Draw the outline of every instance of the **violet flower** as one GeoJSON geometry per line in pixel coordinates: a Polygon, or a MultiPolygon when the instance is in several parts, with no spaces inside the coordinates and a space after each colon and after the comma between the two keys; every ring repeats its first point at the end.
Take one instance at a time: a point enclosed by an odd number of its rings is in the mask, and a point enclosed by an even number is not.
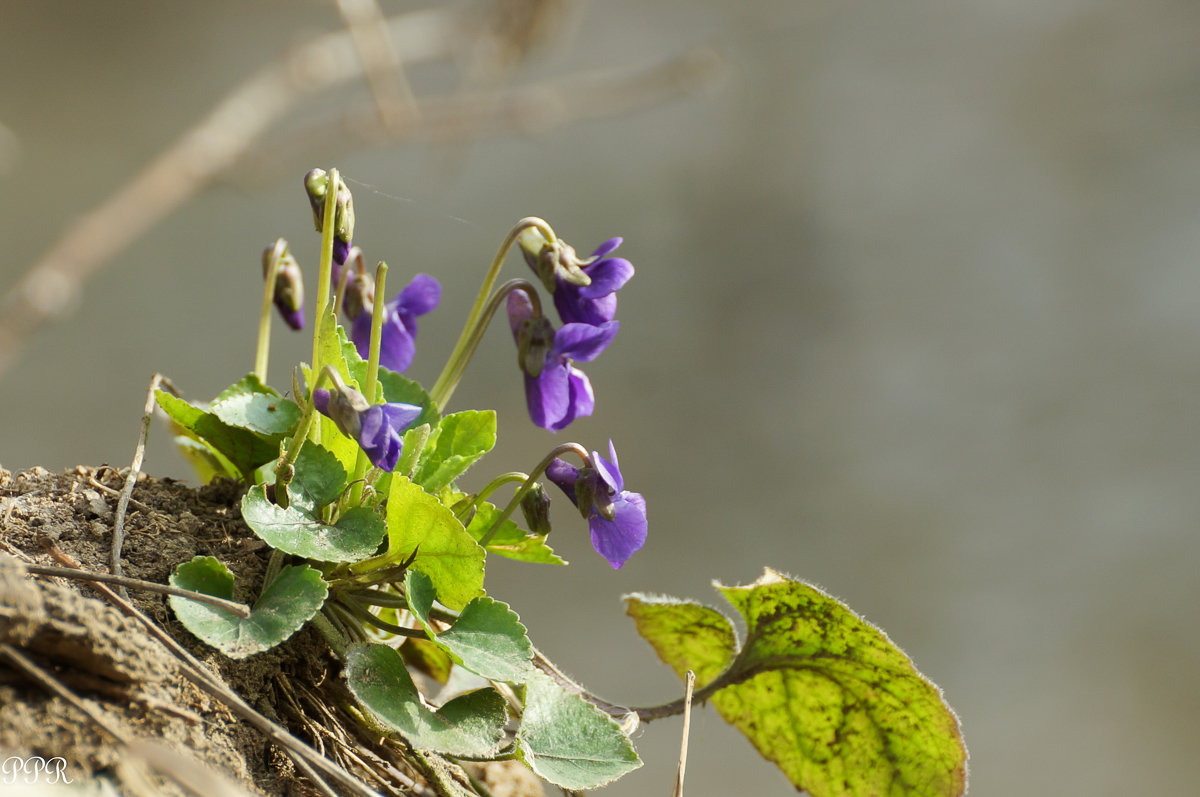
{"type": "MultiPolygon", "coordinates": [[[[402,373],[410,366],[415,354],[415,339],[417,332],[416,318],[433,310],[440,300],[440,284],[433,277],[418,273],[412,280],[395,298],[384,305],[379,362],[382,367],[397,373],[402,373]]],[[[350,337],[360,355],[366,360],[369,355],[372,316],[370,312],[363,312],[352,320],[350,337]]]]}
{"type": "Polygon", "coordinates": [[[617,248],[623,240],[619,236],[602,243],[581,267],[582,272],[590,278],[590,284],[581,285],[556,275],[555,288],[553,295],[555,306],[563,323],[583,323],[597,325],[614,320],[617,304],[616,292],[634,275],[634,266],[626,259],[606,256],[617,248]]]}
{"type": "Polygon", "coordinates": [[[389,403],[368,405],[362,394],[352,388],[344,387],[331,391],[320,387],[313,391],[313,403],[321,413],[331,418],[342,432],[358,442],[375,466],[390,472],[396,467],[402,452],[404,431],[421,415],[422,407],[403,403],[389,403]]]}
{"type": "Polygon", "coordinates": [[[552,293],[562,323],[582,323],[597,325],[614,320],[617,304],[616,292],[634,275],[634,266],[625,258],[607,257],[623,242],[620,237],[610,239],[601,244],[588,258],[580,259],[574,249],[562,240],[548,241],[539,230],[529,229],[518,238],[524,257],[548,291],[552,293]]]}
{"type": "Polygon", "coordinates": [[[556,459],[546,468],[546,477],[560,488],[587,518],[593,547],[601,555],[616,569],[621,568],[626,561],[644,545],[648,532],[647,512],[645,498],[640,494],[625,490],[614,447],[610,439],[609,448],[610,460],[606,460],[593,450],[591,468],[578,469],[561,459],[556,459]]]}
{"type": "Polygon", "coordinates": [[[585,373],[574,366],[573,362],[588,362],[595,358],[607,347],[619,330],[619,323],[615,321],[593,326],[581,323],[568,323],[555,331],[547,319],[535,317],[530,299],[524,291],[516,290],[509,294],[507,304],[510,325],[519,350],[519,360],[524,376],[527,407],[534,425],[552,431],[560,431],[577,418],[590,415],[594,409],[594,394],[589,380],[585,373]]]}

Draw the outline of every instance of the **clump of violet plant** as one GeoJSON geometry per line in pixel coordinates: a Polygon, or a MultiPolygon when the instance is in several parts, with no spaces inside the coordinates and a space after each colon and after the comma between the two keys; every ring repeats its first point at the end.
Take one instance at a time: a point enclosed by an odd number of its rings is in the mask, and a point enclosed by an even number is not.
{"type": "MultiPolygon", "coordinates": [[[[549,544],[553,511],[543,479],[554,484],[585,519],[593,547],[612,568],[622,568],[648,539],[647,500],[627,488],[611,439],[605,456],[574,442],[556,443],[530,471],[505,471],[471,492],[458,482],[496,443],[496,413],[489,409],[446,412],[453,394],[494,316],[504,306],[532,424],[555,433],[596,410],[594,386],[579,367],[604,353],[618,333],[617,295],[635,274],[631,262],[614,254],[622,239],[609,238],[584,259],[542,218],[523,217],[505,234],[441,374],[428,389],[403,375],[418,354],[418,317],[436,310],[442,293],[435,277],[417,273],[389,300],[385,262],[371,271],[354,239],[354,198],[338,171],[315,169],[304,176],[304,187],[321,240],[315,274],[311,358],[292,368],[288,396],[267,385],[272,304],[293,331],[306,329],[302,269],[287,241],[279,239],[263,253],[264,283],[254,370],[203,406],[159,390],[156,401],[178,431],[177,441],[204,478],[231,477],[246,483],[241,517],[271,549],[268,569],[248,617],[175,595],[169,599],[178,618],[193,634],[235,659],[277,647],[310,622],[341,661],[357,715],[371,734],[398,740],[440,797],[483,787],[439,776],[456,762],[518,759],[565,792],[596,788],[641,766],[630,737],[639,723],[687,711],[690,698],[640,709],[602,701],[565,676],[531,643],[516,613],[484,590],[485,560],[493,555],[533,564],[566,565],[549,544]],[[435,711],[411,678],[414,670],[442,683],[459,668],[483,686],[448,698],[435,711]],[[507,256],[515,245],[537,279],[514,278],[495,287],[507,256]]],[[[769,570],[751,586],[718,587],[741,616],[748,632],[741,642],[727,617],[701,604],[658,596],[626,595],[627,611],[661,658],[698,689],[693,700],[710,702],[798,787],[818,796],[847,794],[952,795],[965,788],[965,754],[956,720],[936,690],[882,634],[834,599],[800,581],[769,570]]],[[[229,599],[234,593],[233,574],[213,556],[179,564],[171,580],[178,587],[229,599]]]]}

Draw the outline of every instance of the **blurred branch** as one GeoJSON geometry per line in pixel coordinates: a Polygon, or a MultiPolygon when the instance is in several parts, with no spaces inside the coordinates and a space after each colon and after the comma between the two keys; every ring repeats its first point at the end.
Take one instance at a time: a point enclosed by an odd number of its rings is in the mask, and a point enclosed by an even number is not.
{"type": "Polygon", "coordinates": [[[337,118],[290,129],[262,153],[255,153],[254,162],[239,164],[239,171],[259,170],[258,178],[286,170],[306,151],[315,147],[326,153],[337,146],[358,149],[407,141],[446,143],[509,135],[546,135],[568,125],[592,119],[613,117],[660,104],[665,100],[706,87],[718,77],[723,67],[719,56],[707,48],[695,48],[658,65],[627,69],[584,72],[530,85],[487,91],[469,92],[419,101],[418,121],[398,131],[384,128],[373,105],[362,105],[349,109],[337,118]]]}
{"type": "MultiPolygon", "coordinates": [[[[25,337],[47,320],[67,314],[78,302],[83,282],[109,260],[182,204],[241,156],[265,129],[304,97],[360,76],[362,72],[349,32],[327,34],[298,47],[277,62],[263,68],[228,95],[210,113],[93,210],[78,220],[0,300],[0,377],[13,365],[25,337]]],[[[456,19],[442,10],[422,10],[393,18],[387,25],[394,44],[409,64],[450,56],[457,33],[456,19]]]]}
{"type": "Polygon", "coordinates": [[[387,22],[375,0],[337,0],[338,9],[351,36],[363,68],[364,74],[385,129],[394,130],[402,128],[416,113],[415,97],[399,56],[388,33],[387,22]]]}
{"type": "MultiPolygon", "coordinates": [[[[220,175],[246,160],[251,148],[269,127],[306,97],[365,75],[372,91],[373,104],[254,152],[254,166],[261,169],[268,153],[267,169],[287,152],[295,163],[301,147],[311,152],[315,140],[340,143],[354,136],[364,144],[418,140],[461,141],[491,135],[545,133],[573,122],[625,113],[655,104],[708,83],[721,66],[715,54],[697,50],[653,67],[579,74],[513,89],[484,80],[450,96],[417,100],[404,73],[405,65],[453,58],[467,36],[475,48],[512,34],[509,56],[492,62],[498,72],[508,72],[512,55],[530,52],[540,34],[548,35],[557,27],[541,20],[559,9],[561,0],[496,0],[496,8],[521,6],[527,24],[515,28],[471,27],[466,19],[442,8],[424,9],[383,21],[374,0],[337,0],[350,30],[327,34],[293,49],[277,62],[265,66],[230,93],[205,117],[63,234],[0,299],[0,378],[15,363],[25,339],[46,321],[65,316],[78,304],[84,282],[116,255],[220,175]]],[[[473,69],[481,60],[472,55],[473,69]]]]}

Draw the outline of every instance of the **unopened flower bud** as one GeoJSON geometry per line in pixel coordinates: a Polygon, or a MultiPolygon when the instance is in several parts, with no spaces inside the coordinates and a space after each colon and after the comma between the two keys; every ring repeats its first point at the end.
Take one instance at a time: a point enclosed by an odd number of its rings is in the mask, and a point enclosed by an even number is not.
{"type": "Polygon", "coordinates": [[[328,188],[328,175],[326,171],[316,167],[305,174],[304,185],[313,213],[316,230],[320,232],[322,228],[324,208],[324,201],[328,188]]]}
{"type": "Polygon", "coordinates": [[[375,284],[372,275],[363,272],[355,271],[348,277],[342,308],[348,320],[354,320],[365,312],[370,315],[374,304],[375,284]]]}
{"type": "Polygon", "coordinates": [[[524,290],[518,289],[510,293],[507,299],[507,310],[509,321],[518,349],[518,364],[521,370],[528,375],[536,378],[544,368],[547,356],[553,346],[555,331],[551,322],[543,316],[535,315],[533,304],[529,296],[524,290]]]}
{"type": "Polygon", "coordinates": [[[336,384],[333,390],[318,388],[313,391],[313,401],[318,411],[332,419],[342,433],[354,439],[358,439],[362,430],[361,414],[371,407],[364,396],[358,391],[343,384],[336,384]]]}
{"type": "MultiPolygon", "coordinates": [[[[344,180],[339,176],[337,185],[333,190],[335,194],[334,225],[334,261],[339,264],[344,264],[353,239],[354,227],[354,215],[352,195],[344,180]]],[[[326,198],[330,195],[329,174],[324,170],[318,168],[310,170],[305,176],[304,185],[313,212],[315,226],[318,232],[322,232],[326,198]]]]}
{"type": "MultiPolygon", "coordinates": [[[[304,291],[302,274],[298,263],[283,242],[284,248],[276,268],[273,301],[286,323],[295,331],[303,328],[304,291]]],[[[263,253],[262,260],[264,279],[269,275],[272,258],[275,256],[277,244],[266,248],[263,253]]]]}
{"type": "Polygon", "coordinates": [[[550,533],[551,529],[549,514],[550,506],[550,497],[543,484],[537,481],[532,487],[522,498],[520,506],[528,528],[532,533],[540,535],[546,535],[550,533]]]}

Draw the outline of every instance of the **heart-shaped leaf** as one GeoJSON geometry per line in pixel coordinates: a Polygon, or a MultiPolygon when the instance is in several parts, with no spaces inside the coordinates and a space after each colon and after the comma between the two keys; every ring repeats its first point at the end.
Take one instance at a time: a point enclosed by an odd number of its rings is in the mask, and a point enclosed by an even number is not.
{"type": "Polygon", "coordinates": [[[425,707],[400,654],[389,646],[369,643],[352,645],[347,652],[345,673],[350,690],[364,707],[384,726],[391,729],[417,748],[468,758],[487,758],[495,755],[505,744],[505,726],[508,720],[505,700],[495,689],[487,688],[459,695],[435,712],[425,707]]]}
{"type": "Polygon", "coordinates": [[[641,761],[628,737],[611,717],[578,695],[566,690],[548,676],[531,669],[525,692],[525,707],[518,735],[518,749],[521,757],[539,776],[565,789],[582,790],[596,788],[614,780],[641,766],[641,761]]]}
{"type": "Polygon", "coordinates": [[[399,474],[393,474],[390,487],[387,508],[388,559],[394,561],[417,552],[411,568],[424,573],[430,578],[439,601],[452,610],[461,610],[471,599],[483,594],[484,564],[486,553],[466,532],[462,524],[439,500],[399,474]]]}
{"type": "Polygon", "coordinates": [[[277,392],[262,383],[255,374],[250,374],[228,388],[215,398],[210,407],[211,412],[227,425],[247,430],[276,440],[293,431],[302,414],[297,404],[291,400],[282,398],[277,392]]]}
{"type": "Polygon", "coordinates": [[[496,441],[496,412],[490,411],[464,411],[445,416],[433,430],[427,442],[417,471],[412,480],[428,491],[433,493],[452,482],[492,448],[496,441]]]}
{"type": "MultiPolygon", "coordinates": [[[[169,596],[169,602],[180,622],[197,637],[237,660],[272,648],[289,638],[320,610],[328,594],[328,588],[319,571],[306,565],[284,567],[254,605],[248,618],[241,618],[227,610],[178,596],[169,596]]],[[[221,562],[210,556],[199,556],[188,562],[180,564],[169,580],[173,586],[226,599],[233,599],[234,577],[221,562]]]]}
{"type": "Polygon", "coordinates": [[[518,683],[524,681],[528,673],[532,656],[532,646],[516,613],[506,604],[485,596],[474,598],[465,606],[450,629],[437,633],[429,621],[434,595],[432,583],[426,574],[411,569],[406,576],[406,592],[410,611],[423,625],[433,641],[451,655],[456,662],[468,670],[490,680],[518,683]]]}
{"type": "Polygon", "coordinates": [[[714,610],[695,603],[660,597],[626,596],[627,610],[642,635],[681,677],[692,668],[699,681],[717,690],[708,698],[724,718],[744,733],[763,756],[777,764],[793,784],[817,797],[858,797],[883,793],[895,797],[956,797],[965,791],[966,755],[956,716],[943,700],[940,692],[884,634],[834,598],[801,581],[767,570],[755,584],[718,588],[746,620],[747,640],[739,651],[731,622],[714,610]]]}
{"type": "Polygon", "coordinates": [[[155,395],[159,407],[180,427],[188,434],[205,443],[226,459],[241,477],[248,481],[252,479],[255,469],[278,457],[278,444],[269,441],[249,430],[228,425],[214,414],[162,390],[158,390],[155,395]]]}
{"type": "Polygon", "coordinates": [[[386,533],[383,518],[371,508],[360,506],[346,511],[332,525],[322,521],[313,510],[297,505],[281,508],[267,498],[265,485],[258,485],[248,491],[242,501],[242,516],[248,526],[262,539],[274,548],[301,557],[329,562],[350,562],[362,560],[375,552],[386,533]]]}

